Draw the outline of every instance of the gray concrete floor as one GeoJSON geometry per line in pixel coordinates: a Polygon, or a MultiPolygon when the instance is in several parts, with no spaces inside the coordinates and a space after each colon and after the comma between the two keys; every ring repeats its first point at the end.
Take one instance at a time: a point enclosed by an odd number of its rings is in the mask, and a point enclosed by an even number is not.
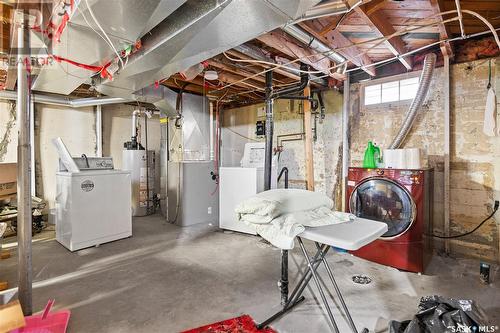
{"type": "MultiPolygon", "coordinates": [[[[235,233],[222,232],[213,227],[199,226],[184,228],[164,224],[160,215],[134,219],[134,237],[71,253],[55,241],[51,232],[46,232],[38,236],[33,246],[34,291],[34,310],[41,311],[48,299],[56,299],[56,309],[71,308],[70,332],[176,332],[248,313],[256,320],[261,320],[278,309],[279,295],[276,282],[279,277],[279,251],[261,242],[259,238],[235,233]]],[[[410,319],[416,311],[420,297],[435,294],[458,298],[474,299],[484,308],[492,325],[500,325],[500,273],[496,265],[492,273],[493,284],[486,286],[479,283],[479,262],[470,260],[460,260],[433,256],[425,275],[407,273],[365,261],[347,254],[332,253],[328,257],[358,328],[367,327],[372,332],[387,332],[388,321],[410,319]],[[368,285],[357,285],[352,282],[351,276],[359,273],[369,275],[374,281],[368,285]]],[[[311,294],[316,288],[312,284],[305,293],[307,300],[271,326],[279,332],[329,332],[326,316],[320,305],[320,301],[311,294]]],[[[14,287],[16,283],[16,257],[14,252],[14,257],[0,262],[0,280],[7,280],[14,287]]],[[[303,261],[296,247],[290,256],[290,276],[292,284],[303,261]]],[[[332,301],[333,307],[341,332],[349,332],[346,322],[332,301]]],[[[0,304],[15,296],[15,289],[0,293],[0,304]]]]}

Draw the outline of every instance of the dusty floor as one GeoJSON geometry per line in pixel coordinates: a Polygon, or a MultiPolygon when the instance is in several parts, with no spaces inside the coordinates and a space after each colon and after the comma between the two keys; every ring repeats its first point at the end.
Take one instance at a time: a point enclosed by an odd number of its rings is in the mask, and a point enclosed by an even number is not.
{"type": "MultiPolygon", "coordinates": [[[[176,332],[244,314],[250,314],[257,320],[262,320],[278,308],[279,294],[276,283],[279,276],[279,251],[264,244],[256,237],[224,232],[208,227],[181,228],[164,224],[160,216],[153,216],[134,220],[134,237],[100,246],[71,253],[54,240],[47,232],[38,237],[33,246],[34,292],[34,309],[39,312],[49,298],[56,299],[56,308],[69,308],[72,312],[69,332],[176,332]]],[[[329,259],[358,328],[367,327],[372,332],[387,332],[388,321],[408,319],[414,314],[420,297],[433,294],[477,300],[486,311],[492,325],[500,325],[500,272],[497,265],[492,273],[493,284],[486,286],[479,284],[479,262],[438,257],[433,258],[425,275],[406,273],[365,261],[347,254],[330,254],[329,259]],[[374,281],[368,285],[357,285],[352,282],[351,276],[358,273],[369,275],[374,281]]],[[[310,293],[306,291],[306,301],[289,314],[274,323],[273,327],[280,332],[330,332],[324,312],[316,299],[310,293]]],[[[14,286],[16,279],[16,257],[0,261],[0,280],[7,280],[14,286]]],[[[295,249],[290,260],[291,281],[297,273],[297,264],[303,261],[295,249]]],[[[346,323],[333,305],[342,332],[349,332],[346,323]]],[[[14,296],[15,290],[0,293],[0,304],[14,296]]]]}

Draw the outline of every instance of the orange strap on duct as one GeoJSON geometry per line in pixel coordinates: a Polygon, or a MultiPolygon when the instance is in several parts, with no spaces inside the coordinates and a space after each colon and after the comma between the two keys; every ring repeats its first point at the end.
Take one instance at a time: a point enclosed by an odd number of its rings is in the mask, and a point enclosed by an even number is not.
{"type": "Polygon", "coordinates": [[[102,67],[98,66],[84,64],[80,63],[61,57],[55,55],[51,55],[52,58],[58,62],[65,62],[81,68],[83,68],[92,71],[96,73],[100,73],[101,78],[106,78],[110,80],[112,80],[112,74],[108,72],[107,68],[111,65],[111,61],[102,67]]]}

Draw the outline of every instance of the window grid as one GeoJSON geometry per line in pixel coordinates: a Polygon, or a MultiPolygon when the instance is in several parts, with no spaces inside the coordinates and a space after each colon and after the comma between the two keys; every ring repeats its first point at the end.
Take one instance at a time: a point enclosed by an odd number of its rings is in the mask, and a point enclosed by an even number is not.
{"type": "Polygon", "coordinates": [[[419,77],[413,77],[413,78],[391,81],[378,84],[368,85],[364,87],[364,105],[374,105],[384,103],[395,102],[399,101],[410,100],[414,98],[418,89],[419,81],[419,77]]]}

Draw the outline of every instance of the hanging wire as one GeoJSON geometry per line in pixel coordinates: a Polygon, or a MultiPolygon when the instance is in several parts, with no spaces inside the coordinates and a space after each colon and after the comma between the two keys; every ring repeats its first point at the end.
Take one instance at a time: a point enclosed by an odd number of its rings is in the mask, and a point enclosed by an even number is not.
{"type": "MultiPolygon", "coordinates": [[[[344,47],[337,48],[336,50],[330,49],[324,52],[309,55],[295,59],[285,64],[276,64],[269,62],[257,60],[248,60],[238,59],[242,62],[251,62],[268,64],[272,67],[261,72],[233,83],[227,85],[219,89],[222,89],[247,80],[272,70],[285,67],[293,63],[316,56],[320,54],[326,55],[330,52],[361,45],[375,42],[376,44],[362,52],[356,55],[358,58],[362,56],[372,49],[392,38],[398,36],[408,33],[408,32],[418,30],[425,27],[448,23],[450,22],[459,20],[458,16],[445,20],[440,19],[436,22],[428,24],[418,25],[413,25],[404,29],[399,30],[388,36],[381,37],[357,43],[344,47]]],[[[474,11],[466,10],[462,10],[462,12],[474,16],[482,21],[490,30],[492,32],[497,43],[500,49],[500,40],[494,27],[482,16],[474,11]]],[[[306,71],[310,74],[317,74],[332,70],[350,62],[349,59],[343,62],[321,71],[306,71]]],[[[446,15],[457,13],[457,10],[451,10],[434,14],[426,18],[425,21],[446,15]]],[[[374,66],[373,64],[370,66],[360,66],[361,69],[374,66]]],[[[325,75],[322,77],[331,76],[329,75],[325,75]]],[[[442,40],[437,43],[439,43],[446,40],[442,40]]],[[[400,54],[397,58],[402,57],[400,54]]],[[[300,72],[302,71],[298,70],[296,71],[300,72]]],[[[459,38],[463,39],[464,37],[459,38]]]]}

